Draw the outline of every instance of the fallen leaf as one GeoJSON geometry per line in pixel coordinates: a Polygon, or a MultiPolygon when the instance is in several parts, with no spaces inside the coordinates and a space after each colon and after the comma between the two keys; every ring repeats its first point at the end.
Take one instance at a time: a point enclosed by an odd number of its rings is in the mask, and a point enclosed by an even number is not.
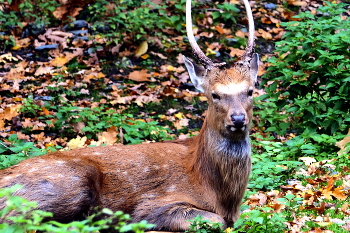
{"type": "Polygon", "coordinates": [[[69,60],[65,57],[56,57],[50,61],[50,65],[53,66],[60,67],[64,66],[67,62],[68,63],[69,60]]]}
{"type": "Polygon", "coordinates": [[[287,0],[288,4],[291,5],[298,6],[302,6],[304,7],[308,5],[309,4],[305,1],[295,0],[287,0]]]}
{"type": "Polygon", "coordinates": [[[234,34],[238,37],[245,38],[245,33],[243,31],[239,30],[234,34]]]}
{"type": "Polygon", "coordinates": [[[18,116],[19,112],[19,110],[22,106],[22,104],[18,104],[16,105],[11,105],[5,108],[3,112],[1,113],[0,114],[0,119],[8,120],[9,121],[14,117],[18,116]]]}
{"type": "Polygon", "coordinates": [[[147,70],[144,69],[139,71],[134,71],[129,74],[128,77],[130,79],[138,82],[151,81],[147,78],[151,77],[151,74],[147,73],[147,70]]]}
{"type": "Polygon", "coordinates": [[[148,45],[147,41],[143,41],[145,42],[142,42],[140,46],[136,49],[135,54],[136,57],[139,57],[146,53],[148,49],[148,45]]]}
{"type": "Polygon", "coordinates": [[[338,153],[339,156],[343,154],[347,153],[346,148],[345,148],[348,143],[350,143],[350,129],[349,127],[348,133],[343,139],[343,140],[336,142],[336,146],[340,148],[340,149],[338,153]]]}
{"type": "Polygon", "coordinates": [[[229,47],[230,51],[231,51],[230,54],[231,57],[240,57],[244,54],[245,50],[237,49],[238,48],[229,47]]]}
{"type": "Polygon", "coordinates": [[[272,38],[272,37],[271,33],[267,32],[264,30],[260,28],[259,27],[258,31],[260,34],[260,36],[267,40],[273,39],[272,38]]]}
{"type": "Polygon", "coordinates": [[[76,148],[80,148],[84,147],[86,140],[87,142],[87,138],[86,136],[82,137],[81,138],[78,134],[77,138],[73,139],[70,140],[67,144],[69,150],[75,149],[76,148]]]}
{"type": "Polygon", "coordinates": [[[108,127],[107,131],[101,133],[97,135],[98,137],[98,142],[109,145],[114,145],[118,139],[117,137],[118,133],[117,132],[117,128],[114,126],[113,126],[109,128],[108,127]]]}
{"type": "Polygon", "coordinates": [[[217,25],[215,28],[220,34],[224,34],[224,32],[223,28],[217,25]]]}
{"type": "Polygon", "coordinates": [[[48,74],[52,72],[50,71],[55,68],[53,67],[43,66],[43,65],[39,67],[34,74],[34,76],[39,76],[44,74],[48,74]]]}

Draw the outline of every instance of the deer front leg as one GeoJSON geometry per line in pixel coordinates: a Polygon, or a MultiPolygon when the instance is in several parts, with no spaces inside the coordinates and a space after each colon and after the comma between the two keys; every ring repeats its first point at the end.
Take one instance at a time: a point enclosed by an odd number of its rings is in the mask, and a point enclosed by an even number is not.
{"type": "Polygon", "coordinates": [[[185,202],[178,202],[174,203],[168,204],[167,205],[151,210],[147,208],[147,210],[143,209],[138,209],[139,213],[145,212],[149,213],[148,215],[138,216],[134,220],[142,219],[146,219],[148,222],[156,225],[152,230],[158,231],[162,231],[183,232],[190,229],[188,228],[192,223],[188,220],[193,220],[196,216],[201,215],[204,220],[209,220],[209,221],[223,224],[222,228],[225,229],[227,225],[224,219],[220,216],[214,213],[202,210],[189,203],[185,202]]]}

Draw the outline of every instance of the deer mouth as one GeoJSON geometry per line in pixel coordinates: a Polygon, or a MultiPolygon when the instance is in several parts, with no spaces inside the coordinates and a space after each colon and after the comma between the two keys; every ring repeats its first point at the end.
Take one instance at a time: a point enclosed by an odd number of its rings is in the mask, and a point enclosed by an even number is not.
{"type": "Polygon", "coordinates": [[[247,128],[246,125],[240,126],[242,127],[238,127],[231,125],[227,125],[226,128],[228,131],[233,132],[244,132],[246,129],[247,128]]]}

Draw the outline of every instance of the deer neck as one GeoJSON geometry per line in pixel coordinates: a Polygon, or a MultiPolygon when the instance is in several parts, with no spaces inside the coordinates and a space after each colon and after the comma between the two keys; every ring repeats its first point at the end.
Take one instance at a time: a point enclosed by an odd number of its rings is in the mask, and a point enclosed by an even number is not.
{"type": "Polygon", "coordinates": [[[234,209],[239,207],[240,202],[246,188],[248,178],[250,173],[251,165],[251,160],[250,156],[251,152],[249,137],[248,133],[238,141],[236,137],[228,137],[213,128],[205,121],[201,131],[197,138],[195,153],[196,160],[193,165],[193,169],[197,176],[201,178],[202,184],[209,188],[208,192],[215,196],[217,201],[213,210],[225,216],[225,220],[229,222],[235,221],[236,216],[232,216],[239,211],[234,209]]]}

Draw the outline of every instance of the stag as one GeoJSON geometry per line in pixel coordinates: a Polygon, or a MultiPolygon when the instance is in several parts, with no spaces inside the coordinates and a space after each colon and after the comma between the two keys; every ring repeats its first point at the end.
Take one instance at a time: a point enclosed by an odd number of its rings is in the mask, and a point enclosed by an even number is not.
{"type": "MultiPolygon", "coordinates": [[[[199,135],[188,139],[136,145],[93,147],[53,153],[47,155],[31,158],[0,172],[0,188],[9,187],[19,183],[23,186],[14,193],[38,204],[38,209],[53,212],[52,220],[67,222],[81,219],[93,213],[98,208],[108,208],[114,211],[121,210],[131,215],[134,221],[146,220],[155,225],[153,230],[162,231],[185,231],[189,229],[190,220],[200,215],[205,219],[214,222],[222,223],[223,227],[230,226],[237,220],[241,201],[245,191],[251,168],[251,150],[249,138],[250,125],[252,120],[252,95],[257,76],[258,66],[258,56],[253,53],[254,41],[254,23],[248,0],[244,0],[249,24],[249,36],[245,52],[241,59],[230,68],[226,68],[225,63],[215,63],[202,52],[194,38],[191,17],[191,0],[186,2],[186,21],[187,35],[194,53],[202,65],[198,65],[184,56],[184,61],[192,82],[197,89],[205,94],[208,100],[208,112],[199,135]]],[[[0,209],[5,206],[4,200],[0,200],[0,209]]]]}

